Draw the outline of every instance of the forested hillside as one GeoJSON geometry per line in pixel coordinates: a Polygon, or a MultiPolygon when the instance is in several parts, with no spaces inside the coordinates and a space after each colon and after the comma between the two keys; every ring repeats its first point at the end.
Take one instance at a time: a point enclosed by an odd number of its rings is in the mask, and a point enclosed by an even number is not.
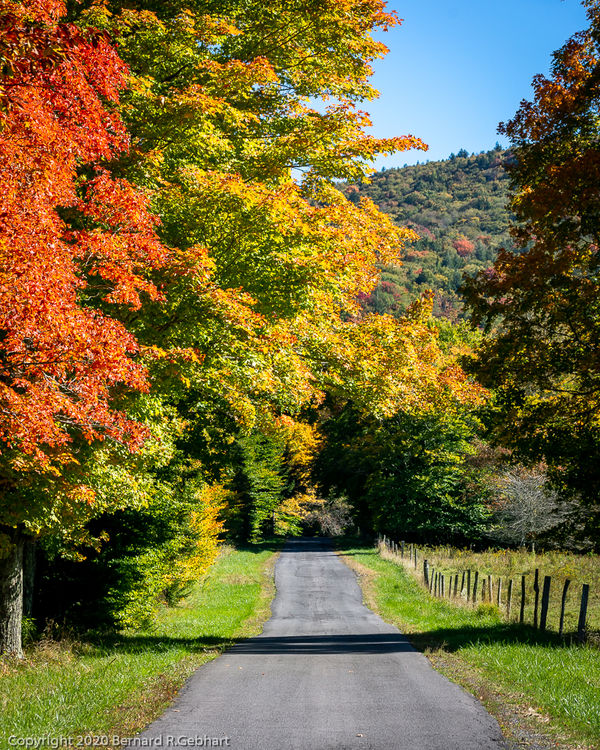
{"type": "Polygon", "coordinates": [[[506,209],[508,177],[503,165],[507,156],[498,145],[490,152],[470,155],[464,150],[444,161],[428,162],[396,169],[384,170],[373,175],[370,183],[355,182],[346,184],[343,191],[351,201],[357,202],[361,196],[369,197],[400,226],[408,226],[416,231],[420,238],[409,248],[402,266],[392,265],[385,267],[380,284],[363,302],[370,311],[400,313],[428,287],[436,291],[434,314],[454,320],[462,316],[462,303],[457,292],[465,274],[473,275],[494,261],[499,247],[513,247],[508,232],[509,214],[506,209]]]}

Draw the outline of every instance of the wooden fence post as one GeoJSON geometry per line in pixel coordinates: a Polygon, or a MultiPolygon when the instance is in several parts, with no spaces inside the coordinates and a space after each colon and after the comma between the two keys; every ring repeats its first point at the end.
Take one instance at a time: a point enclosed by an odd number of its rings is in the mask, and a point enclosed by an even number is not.
{"type": "Polygon", "coordinates": [[[534,582],[533,587],[535,595],[534,601],[534,605],[533,624],[536,629],[538,626],[538,616],[539,594],[539,569],[536,567],[534,575],[534,582]]]}
{"type": "Polygon", "coordinates": [[[493,589],[492,574],[488,575],[488,597],[490,604],[492,603],[493,599],[493,589]]]}
{"type": "Polygon", "coordinates": [[[474,578],[474,582],[472,596],[472,602],[476,604],[477,598],[478,580],[479,576],[479,572],[475,570],[474,578]]]}
{"type": "Polygon", "coordinates": [[[482,602],[485,602],[486,588],[486,581],[482,576],[481,594],[481,598],[482,602]]]}
{"type": "Polygon", "coordinates": [[[415,545],[414,550],[414,564],[415,570],[417,567],[417,563],[418,565],[417,558],[417,548],[415,545]]]}
{"type": "Polygon", "coordinates": [[[520,611],[519,620],[520,624],[524,624],[524,616],[526,596],[526,576],[522,574],[521,579],[521,596],[520,611]]]}
{"type": "Polygon", "coordinates": [[[578,642],[583,643],[586,639],[586,623],[588,603],[589,593],[589,584],[583,584],[582,589],[578,627],[577,638],[578,642]]]}
{"type": "Polygon", "coordinates": [[[458,592],[458,585],[459,575],[457,572],[455,576],[454,587],[454,598],[457,598],[458,592]]]}
{"type": "Polygon", "coordinates": [[[426,586],[428,586],[429,580],[429,568],[428,561],[426,558],[423,563],[423,572],[424,582],[426,586]]]}
{"type": "Polygon", "coordinates": [[[497,605],[499,609],[501,605],[502,580],[501,576],[500,578],[499,576],[497,583],[497,605]]]}
{"type": "Polygon", "coordinates": [[[471,570],[469,569],[467,573],[467,602],[469,602],[471,597],[471,570]]]}
{"type": "Polygon", "coordinates": [[[559,636],[562,636],[564,631],[564,619],[566,602],[568,590],[571,582],[570,579],[566,579],[564,583],[562,595],[561,600],[561,606],[559,628],[559,636]]]}
{"type": "Polygon", "coordinates": [[[540,623],[539,625],[541,630],[545,630],[546,628],[547,616],[549,603],[549,599],[551,582],[551,576],[545,576],[544,578],[541,604],[540,623]]]}
{"type": "Polygon", "coordinates": [[[441,576],[441,593],[440,595],[442,599],[444,597],[445,589],[445,576],[443,573],[441,576]]]}
{"type": "Polygon", "coordinates": [[[513,580],[509,578],[507,593],[507,601],[506,606],[507,620],[511,619],[510,618],[511,610],[512,597],[513,587],[513,580]]]}
{"type": "Polygon", "coordinates": [[[432,567],[430,572],[429,587],[429,593],[431,594],[433,590],[433,585],[435,572],[435,568],[432,567]]]}
{"type": "Polygon", "coordinates": [[[463,569],[462,574],[460,590],[460,594],[462,597],[465,584],[465,572],[463,569]]]}

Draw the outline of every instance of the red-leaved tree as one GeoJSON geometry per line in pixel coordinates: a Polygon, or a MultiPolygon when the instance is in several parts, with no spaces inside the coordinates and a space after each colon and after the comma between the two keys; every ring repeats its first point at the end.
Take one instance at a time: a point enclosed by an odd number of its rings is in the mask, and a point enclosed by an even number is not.
{"type": "Polygon", "coordinates": [[[114,179],[102,164],[127,148],[127,134],[116,111],[119,92],[125,85],[127,69],[103,33],[61,22],[65,4],[58,0],[38,0],[26,3],[0,0],[0,369],[0,450],[2,454],[2,496],[0,500],[0,651],[20,654],[20,607],[23,525],[28,509],[15,510],[14,491],[15,460],[43,471],[55,453],[65,451],[75,436],[89,441],[110,437],[134,447],[143,439],[143,429],[110,405],[113,388],[146,389],[146,372],[136,357],[137,343],[121,324],[108,315],[109,303],[139,307],[141,292],[156,298],[157,291],[147,278],[147,270],[163,263],[166,252],[154,233],[156,220],[148,211],[147,198],[125,181],[114,179]]]}

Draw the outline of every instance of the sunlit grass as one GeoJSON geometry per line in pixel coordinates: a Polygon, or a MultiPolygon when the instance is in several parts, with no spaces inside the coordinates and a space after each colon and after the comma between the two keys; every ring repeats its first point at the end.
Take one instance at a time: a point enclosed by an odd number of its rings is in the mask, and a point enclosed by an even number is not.
{"type": "Polygon", "coordinates": [[[474,644],[462,650],[462,655],[478,667],[482,668],[509,689],[521,691],[551,715],[563,719],[570,727],[578,729],[586,737],[600,740],[600,652],[595,648],[588,646],[573,646],[559,647],[548,645],[497,642],[485,644],[474,644]]]}

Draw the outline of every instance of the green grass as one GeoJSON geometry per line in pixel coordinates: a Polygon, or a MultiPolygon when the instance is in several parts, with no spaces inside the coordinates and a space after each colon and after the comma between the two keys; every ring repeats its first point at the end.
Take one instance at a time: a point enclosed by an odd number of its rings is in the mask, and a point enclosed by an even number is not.
{"type": "Polygon", "coordinates": [[[544,726],[548,732],[556,734],[567,733],[572,741],[589,743],[594,747],[600,747],[600,650],[591,646],[580,647],[561,640],[554,633],[541,633],[529,627],[503,621],[497,609],[487,604],[469,608],[431,597],[413,575],[398,563],[382,558],[373,547],[340,547],[348,562],[360,573],[367,601],[385,619],[397,625],[419,649],[437,653],[434,662],[447,665],[449,673],[469,687],[474,684],[473,675],[484,680],[491,690],[504,696],[507,701],[530,707],[550,719],[544,726]]]}
{"type": "Polygon", "coordinates": [[[150,631],[98,635],[85,640],[41,643],[34,647],[22,664],[4,664],[0,679],[0,747],[7,747],[10,735],[21,737],[75,737],[86,734],[130,736],[159,714],[172,699],[177,690],[196,667],[213,658],[234,641],[258,633],[261,624],[269,615],[269,606],[273,591],[271,569],[275,546],[263,544],[236,551],[227,549],[210,571],[207,578],[181,606],[163,609],[154,628],[150,631]]]}

